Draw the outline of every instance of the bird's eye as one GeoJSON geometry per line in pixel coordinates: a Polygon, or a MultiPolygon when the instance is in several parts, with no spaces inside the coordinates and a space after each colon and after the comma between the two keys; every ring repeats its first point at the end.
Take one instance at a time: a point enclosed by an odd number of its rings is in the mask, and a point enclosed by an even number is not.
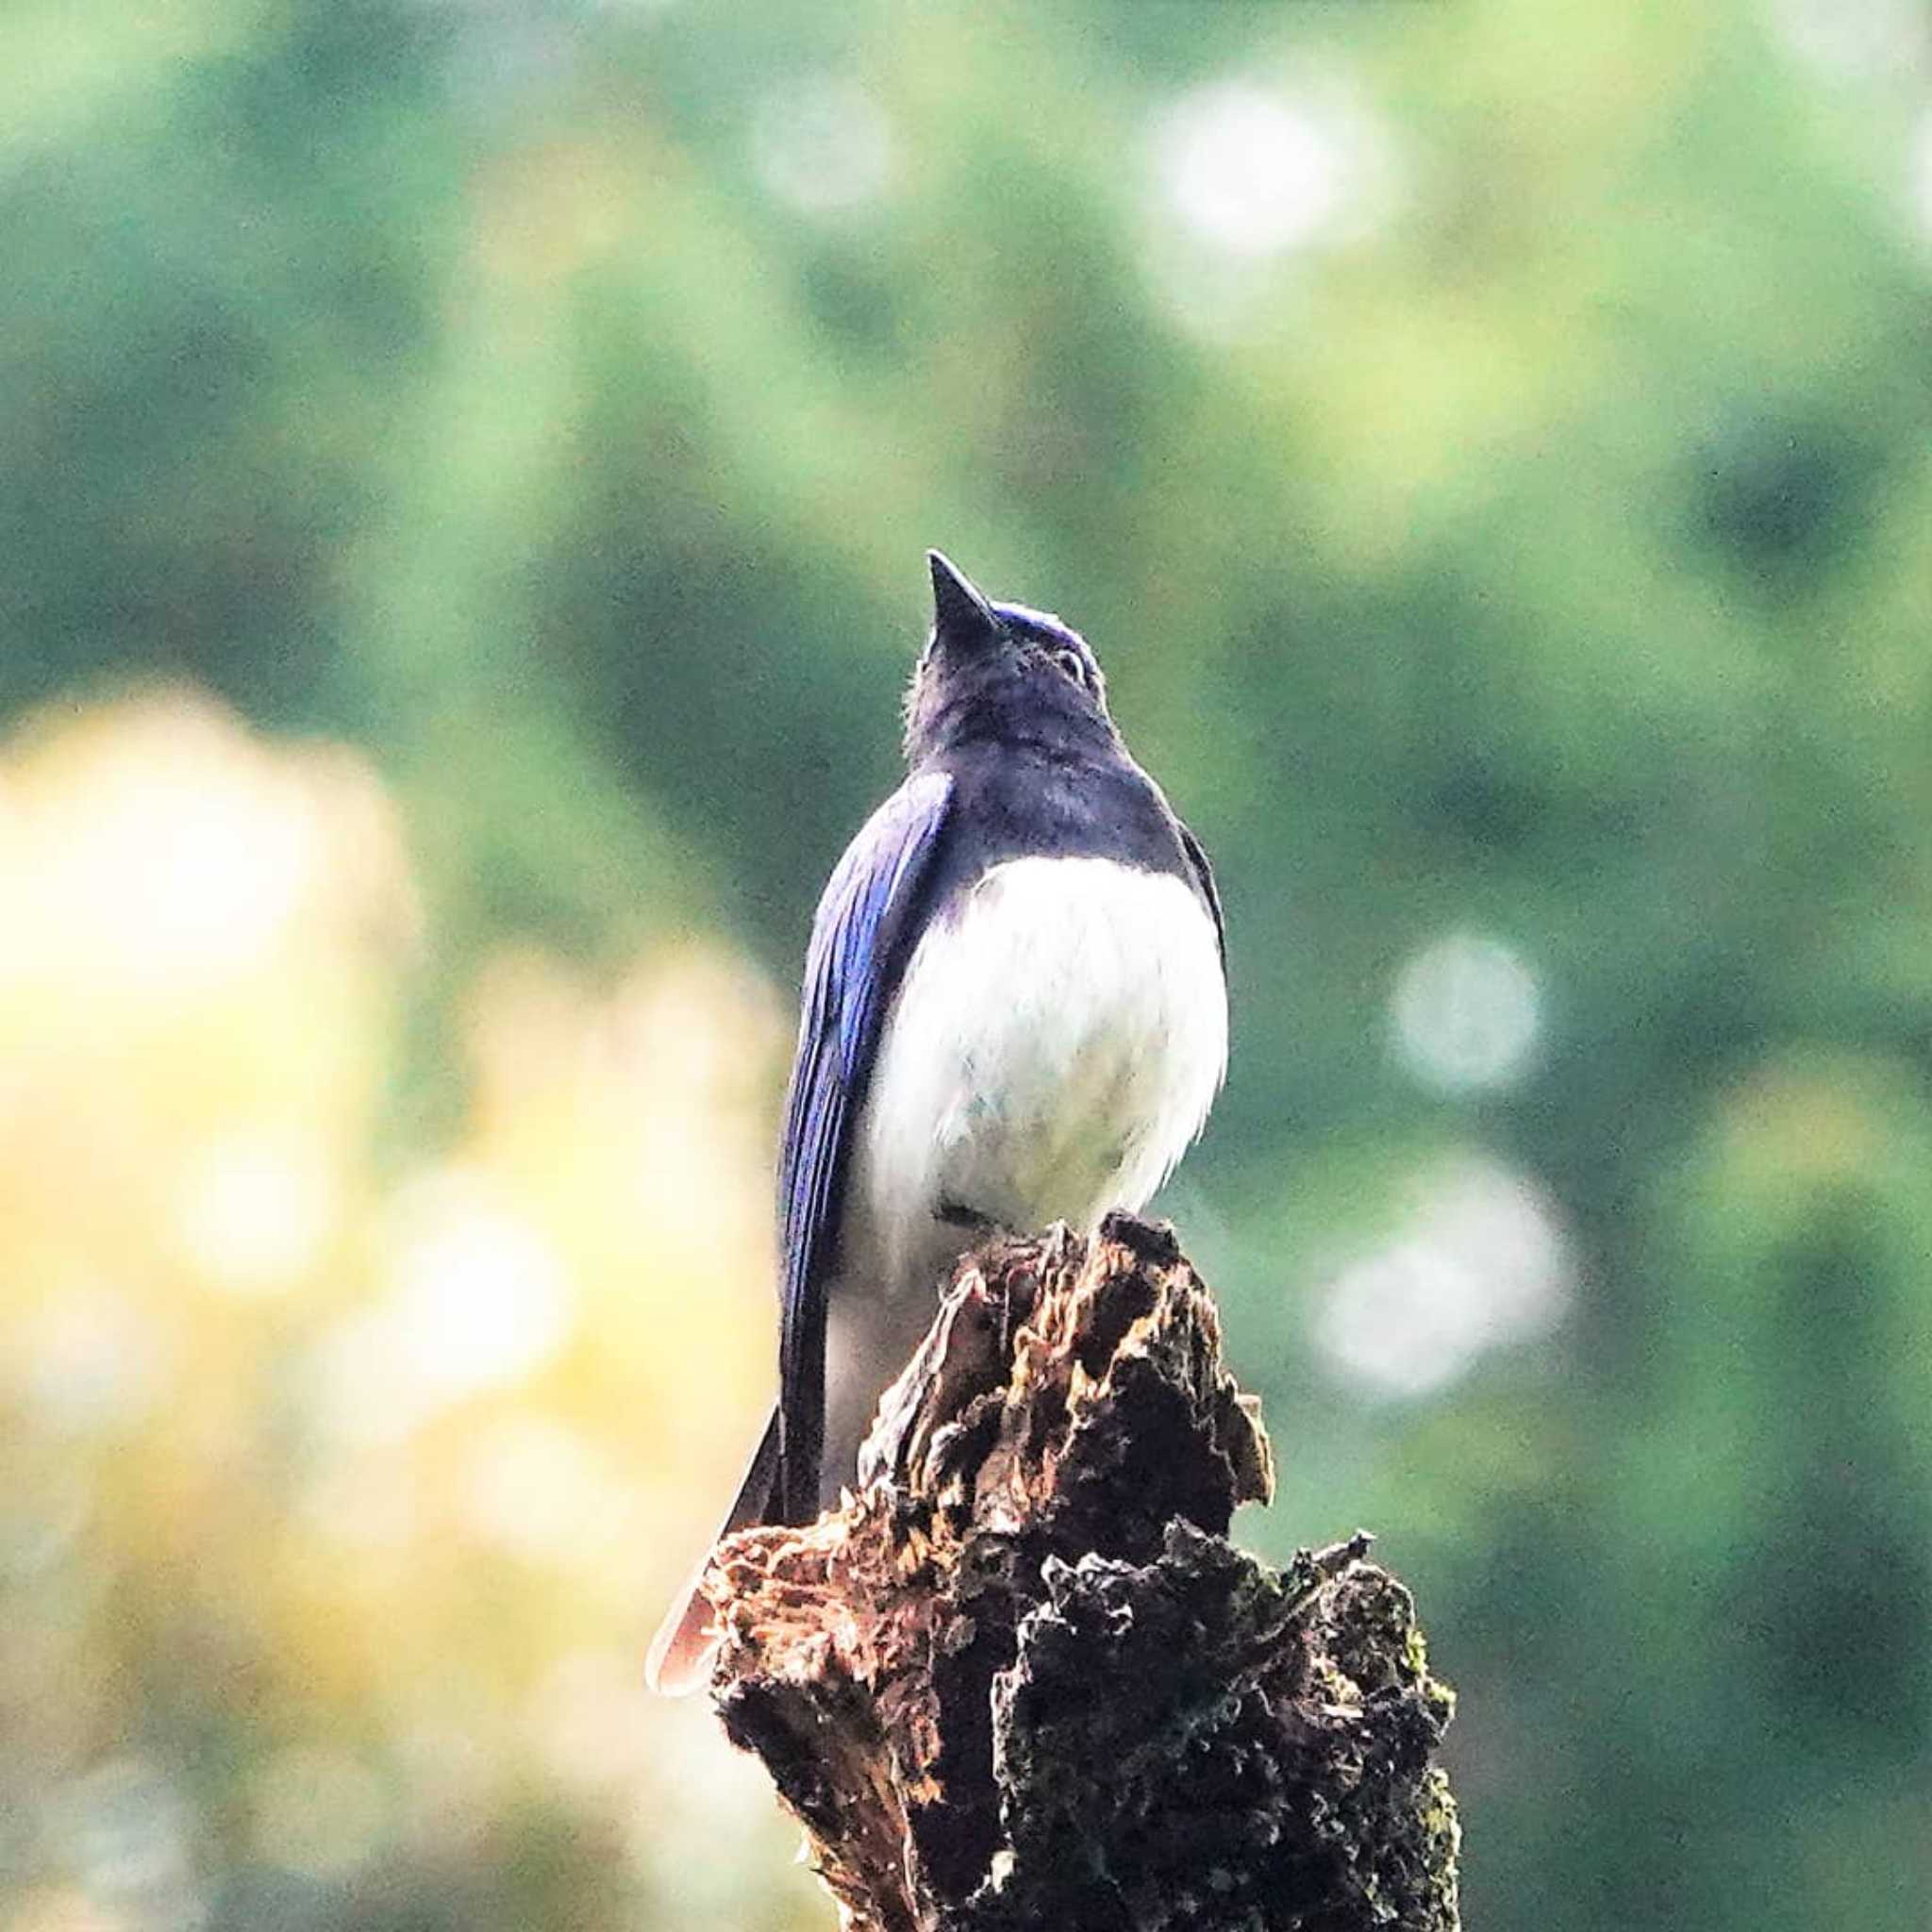
{"type": "Polygon", "coordinates": [[[1068,647],[1058,647],[1050,654],[1058,668],[1077,685],[1086,686],[1085,665],[1078,653],[1068,647]]]}

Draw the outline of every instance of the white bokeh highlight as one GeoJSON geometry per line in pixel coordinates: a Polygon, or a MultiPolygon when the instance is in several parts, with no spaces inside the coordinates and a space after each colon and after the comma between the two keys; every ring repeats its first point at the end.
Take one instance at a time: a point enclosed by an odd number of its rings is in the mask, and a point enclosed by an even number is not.
{"type": "Polygon", "coordinates": [[[1344,196],[1348,157],[1337,127],[1257,82],[1238,80],[1204,87],[1183,97],[1166,115],[1157,136],[1157,171],[1167,205],[1193,237],[1216,250],[1239,258],[1269,257],[1308,242],[1333,220],[1344,196]]]}
{"type": "Polygon", "coordinates": [[[1913,128],[1908,146],[1907,170],[1907,190],[1911,213],[1921,237],[1932,244],[1932,109],[1922,115],[1913,128]]]}
{"type": "Polygon", "coordinates": [[[1519,1079],[1531,1064],[1542,1025],[1543,996],[1537,974],[1520,953],[1498,938],[1474,931],[1454,931],[1413,954],[1400,970],[1390,1004],[1394,1049],[1403,1065],[1422,1083],[1442,1092],[1458,1093],[1507,1087],[1519,1079]]]}
{"type": "Polygon", "coordinates": [[[48,1795],[45,1835],[52,1850],[108,1925],[138,1927],[140,1932],[198,1932],[208,1922],[207,1903],[194,1869],[198,1823],[182,1782],[147,1758],[131,1755],[109,1759],[56,1789],[48,1795]]]}
{"type": "Polygon", "coordinates": [[[878,202],[890,190],[895,171],[895,146],[890,123],[880,106],[857,83],[832,75],[790,81],[770,91],[753,111],[750,152],[755,175],[766,192],[794,212],[821,221],[846,216],[878,202]]]}
{"type": "Polygon", "coordinates": [[[1853,81],[1924,75],[1931,49],[1923,0],[1770,0],[1770,13],[1776,35],[1795,59],[1831,81],[1853,81]]]}
{"type": "Polygon", "coordinates": [[[1311,70],[1290,75],[1239,75],[1192,88],[1157,112],[1150,125],[1142,258],[1152,294],[1171,323],[1186,334],[1221,348],[1257,341],[1284,326],[1293,306],[1283,301],[1299,285],[1291,264],[1376,232],[1395,200],[1396,170],[1391,137],[1340,72],[1311,70]]]}
{"type": "Polygon", "coordinates": [[[541,1230],[494,1191],[481,1176],[448,1171],[415,1183],[397,1200],[386,1295],[336,1325],[321,1343],[316,1363],[319,1404],[325,1425],[341,1440],[375,1443],[400,1440],[429,1417],[474,1394],[518,1385],[555,1357],[575,1328],[575,1293],[560,1257],[541,1230]]]}
{"type": "Polygon", "coordinates": [[[53,1299],[24,1323],[12,1338],[19,1391],[33,1420],[58,1434],[77,1437],[119,1433],[139,1425],[162,1398],[175,1368],[172,1341],[156,1321],[127,1294],[101,1283],[78,1284],[53,1299]]]}
{"type": "Polygon", "coordinates": [[[338,1188],[319,1147],[302,1138],[266,1127],[235,1129],[203,1147],[188,1166],[177,1197],[176,1217],[181,1237],[199,1271],[210,1283],[239,1297],[252,1298],[280,1293],[314,1268],[337,1222],[338,1188]]]}
{"type": "Polygon", "coordinates": [[[1488,1161],[1469,1161],[1423,1182],[1412,1210],[1386,1245],[1340,1270],[1322,1294],[1313,1327],[1318,1349],[1338,1377],[1380,1397],[1413,1398],[1437,1392],[1463,1377],[1485,1354],[1539,1339],[1557,1327],[1574,1293],[1574,1271],[1568,1238],[1551,1204],[1524,1177],[1488,1161]]]}

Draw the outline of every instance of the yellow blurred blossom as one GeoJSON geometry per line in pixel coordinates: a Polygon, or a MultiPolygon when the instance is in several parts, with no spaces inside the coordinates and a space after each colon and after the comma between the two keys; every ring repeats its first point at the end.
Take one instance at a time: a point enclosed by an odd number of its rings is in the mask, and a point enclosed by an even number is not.
{"type": "Polygon", "coordinates": [[[275,740],[194,692],[162,692],[36,719],[0,746],[0,1462],[8,1492],[0,1677],[12,1746],[0,1798],[28,1805],[40,1848],[6,1932],[96,1932],[195,1921],[198,1846],[213,1834],[212,1869],[262,1868],[340,1884],[389,1851],[473,1847],[537,1787],[595,1810],[625,1843],[635,1807],[656,1803],[665,1713],[635,1694],[636,1659],[660,1600],[692,1560],[765,1396],[772,1343],[770,1147],[787,1031],[778,996],[750,966],[720,948],[675,937],[604,984],[529,945],[484,958],[457,1002],[455,1128],[399,1165],[390,1142],[405,1000],[424,920],[397,805],[371,764],[341,746],[275,740]],[[199,1734],[246,1740],[232,1804],[191,1816],[184,1793],[206,1786],[170,1753],[199,1734]],[[193,1724],[153,1727],[157,1681],[192,1686],[193,1724]]]}

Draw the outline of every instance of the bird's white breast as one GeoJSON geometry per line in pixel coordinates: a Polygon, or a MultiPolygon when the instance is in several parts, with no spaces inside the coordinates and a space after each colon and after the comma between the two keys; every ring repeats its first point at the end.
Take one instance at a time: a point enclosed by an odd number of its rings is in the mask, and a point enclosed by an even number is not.
{"type": "Polygon", "coordinates": [[[1024,1232],[1060,1219],[1086,1228],[1111,1208],[1141,1208],[1200,1130],[1225,1069],[1227,1032],[1224,983],[1214,924],[1186,881],[1093,858],[1024,858],[992,868],[917,943],[888,1017],[859,1131],[848,1210],[848,1266],[888,1292],[929,1285],[919,1278],[974,1240],[974,1230],[935,1217],[951,1206],[1024,1232]]]}

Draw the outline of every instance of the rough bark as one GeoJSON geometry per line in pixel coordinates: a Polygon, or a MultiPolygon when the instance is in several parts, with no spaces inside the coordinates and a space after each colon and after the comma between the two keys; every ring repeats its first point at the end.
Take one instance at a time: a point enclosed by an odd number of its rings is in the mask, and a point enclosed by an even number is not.
{"type": "Polygon", "coordinates": [[[1257,1407],[1224,1369],[1213,1302],[1166,1229],[1115,1216],[1091,1245],[1059,1231],[1037,1241],[994,1243],[963,1263],[922,1347],[886,1397],[861,1460],[861,1492],[808,1527],[749,1530],[721,1545],[707,1585],[724,1635],[713,1691],[730,1737],[764,1760],[853,1932],[1120,1932],[1457,1927],[1457,1824],[1443,1774],[1430,1762],[1454,1699],[1428,1673],[1409,1594],[1352,1540],[1273,1571],[1224,1540],[1234,1507],[1270,1496],[1273,1467],[1257,1407]]]}

